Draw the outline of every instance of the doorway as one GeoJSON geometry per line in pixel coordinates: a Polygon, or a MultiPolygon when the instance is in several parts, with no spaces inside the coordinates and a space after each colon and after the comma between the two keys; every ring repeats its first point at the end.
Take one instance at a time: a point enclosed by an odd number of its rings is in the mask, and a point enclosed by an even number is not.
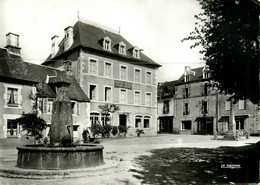
{"type": "Polygon", "coordinates": [[[127,115],[121,114],[119,116],[119,125],[125,126],[126,128],[127,124],[127,115]]]}
{"type": "Polygon", "coordinates": [[[213,135],[213,118],[211,117],[206,117],[204,118],[197,118],[198,122],[198,129],[197,134],[206,135],[213,135]]]}
{"type": "Polygon", "coordinates": [[[173,133],[173,124],[172,117],[161,117],[159,121],[160,121],[159,129],[159,133],[173,133]]]}

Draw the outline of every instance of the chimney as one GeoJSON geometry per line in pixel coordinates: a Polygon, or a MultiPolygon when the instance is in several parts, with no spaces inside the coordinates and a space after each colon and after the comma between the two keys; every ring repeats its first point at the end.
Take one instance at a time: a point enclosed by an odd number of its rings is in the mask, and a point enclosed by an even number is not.
{"type": "Polygon", "coordinates": [[[5,48],[7,48],[7,49],[10,53],[19,55],[21,54],[20,52],[21,48],[19,46],[19,35],[9,32],[10,33],[6,34],[6,44],[5,48]]]}
{"type": "Polygon", "coordinates": [[[59,47],[58,43],[59,39],[59,36],[55,35],[50,39],[52,40],[51,53],[51,58],[52,58],[57,54],[59,47]]]}
{"type": "Polygon", "coordinates": [[[185,70],[184,73],[185,75],[189,74],[190,70],[190,67],[189,66],[185,66],[185,70]]]}
{"type": "Polygon", "coordinates": [[[73,27],[69,26],[68,27],[64,29],[64,35],[65,33],[64,40],[64,51],[67,51],[71,46],[73,42],[73,27]]]}

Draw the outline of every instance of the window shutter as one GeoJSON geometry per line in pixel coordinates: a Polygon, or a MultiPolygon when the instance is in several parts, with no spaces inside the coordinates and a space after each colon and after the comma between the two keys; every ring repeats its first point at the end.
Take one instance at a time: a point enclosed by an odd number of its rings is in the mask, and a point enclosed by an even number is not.
{"type": "Polygon", "coordinates": [[[204,94],[204,85],[202,83],[200,86],[201,95],[203,96],[204,94]]]}
{"type": "Polygon", "coordinates": [[[49,99],[45,98],[43,100],[43,113],[46,113],[47,111],[47,106],[48,100],[49,99]]]}
{"type": "Polygon", "coordinates": [[[76,102],[77,110],[77,115],[81,114],[80,113],[80,111],[79,108],[80,110],[79,102],[76,102]]]}

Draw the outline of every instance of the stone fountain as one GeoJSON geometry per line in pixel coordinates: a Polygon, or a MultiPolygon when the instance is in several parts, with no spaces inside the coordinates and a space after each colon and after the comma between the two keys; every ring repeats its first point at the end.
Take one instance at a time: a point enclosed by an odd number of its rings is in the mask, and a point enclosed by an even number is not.
{"type": "Polygon", "coordinates": [[[103,157],[103,146],[99,145],[73,145],[73,124],[72,117],[71,102],[67,95],[70,83],[69,78],[65,76],[66,77],[57,77],[50,82],[55,86],[56,92],[56,98],[53,103],[52,117],[50,133],[50,144],[46,146],[42,145],[28,145],[17,147],[18,151],[17,167],[21,168],[32,169],[50,170],[71,169],[85,168],[97,166],[104,164],[103,157]]]}

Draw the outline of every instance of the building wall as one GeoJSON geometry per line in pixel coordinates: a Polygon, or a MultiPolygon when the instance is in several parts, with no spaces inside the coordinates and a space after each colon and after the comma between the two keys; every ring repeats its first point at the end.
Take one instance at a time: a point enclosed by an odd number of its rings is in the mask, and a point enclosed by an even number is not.
{"type": "MultiPolygon", "coordinates": [[[[7,125],[8,120],[13,120],[20,117],[21,116],[23,112],[28,113],[32,111],[33,103],[33,101],[28,98],[29,94],[34,91],[35,91],[35,88],[31,85],[27,84],[19,84],[0,82],[0,134],[0,138],[15,137],[20,137],[20,132],[21,128],[18,127],[17,133],[14,133],[14,136],[10,136],[10,132],[8,132],[7,125]],[[14,88],[18,89],[18,105],[16,106],[8,106],[7,103],[8,99],[7,94],[7,88],[14,88]]],[[[80,108],[79,109],[79,114],[77,115],[73,115],[73,125],[79,125],[78,132],[74,134],[80,138],[82,137],[80,133],[84,132],[83,131],[87,126],[89,118],[89,107],[89,103],[79,103],[80,108]]],[[[43,112],[41,116],[46,122],[49,126],[51,123],[51,113],[49,113],[43,112]]],[[[42,133],[45,135],[47,135],[49,128],[42,133]]]]}
{"type": "Polygon", "coordinates": [[[119,112],[115,113],[113,125],[118,125],[118,115],[124,113],[129,114],[129,117],[127,126],[130,126],[128,135],[136,135],[135,133],[136,129],[134,124],[135,120],[134,115],[138,114],[142,116],[150,116],[150,128],[141,128],[145,130],[145,135],[152,135],[156,134],[157,130],[156,126],[157,118],[157,109],[156,111],[157,103],[157,83],[156,70],[151,68],[130,64],[124,61],[116,59],[106,57],[91,53],[81,50],[80,54],[80,58],[78,59],[77,66],[73,68],[73,75],[77,74],[80,76],[79,81],[84,92],[90,97],[90,92],[89,88],[91,84],[97,85],[97,99],[91,101],[90,112],[100,112],[98,105],[109,103],[112,104],[117,104],[120,108],[119,112]],[[133,87],[131,88],[121,88],[126,89],[127,93],[127,99],[125,104],[120,103],[120,87],[115,87],[115,81],[125,82],[133,87]],[[98,73],[95,75],[89,73],[89,63],[90,59],[94,59],[98,61],[98,73]],[[112,77],[105,77],[104,72],[105,66],[105,62],[108,62],[112,64],[112,77]],[[112,91],[112,101],[108,102],[105,101],[105,87],[111,87],[112,91]],[[135,68],[141,69],[141,83],[134,82],[134,72],[135,68]],[[120,66],[122,65],[127,67],[127,79],[125,80],[120,79],[120,66]],[[135,91],[140,91],[141,101],[139,105],[134,105],[134,95],[135,91]],[[146,71],[152,72],[152,77],[151,84],[144,83],[146,79],[145,77],[146,71]],[[145,106],[145,97],[147,92],[151,93],[151,106],[145,106]],[[76,72],[75,70],[79,70],[76,72]]]}
{"type": "MultiPolygon", "coordinates": [[[[227,96],[222,94],[218,94],[218,115],[216,115],[216,107],[217,95],[215,90],[209,87],[209,93],[206,97],[201,94],[203,86],[207,81],[202,82],[196,82],[183,84],[177,86],[176,97],[175,99],[176,103],[176,116],[173,120],[174,124],[173,128],[175,133],[188,134],[198,134],[198,118],[204,118],[202,117],[213,118],[213,123],[217,123],[217,131],[220,133],[225,133],[228,128],[228,122],[224,121],[220,118],[227,116],[226,117],[230,115],[230,110],[226,110],[226,102],[227,96]],[[191,121],[192,125],[191,126],[191,130],[183,130],[181,125],[183,121],[191,121]],[[208,113],[203,115],[202,109],[202,101],[208,101],[208,113]],[[189,88],[190,93],[189,97],[185,98],[183,96],[183,88],[189,88]],[[185,102],[189,104],[189,114],[185,115],[183,114],[185,102]]],[[[246,116],[244,130],[249,130],[251,134],[258,134],[257,127],[258,129],[257,120],[257,106],[253,104],[248,100],[246,100],[246,108],[240,111],[238,103],[234,104],[234,109],[235,117],[242,116],[246,116]]]]}

